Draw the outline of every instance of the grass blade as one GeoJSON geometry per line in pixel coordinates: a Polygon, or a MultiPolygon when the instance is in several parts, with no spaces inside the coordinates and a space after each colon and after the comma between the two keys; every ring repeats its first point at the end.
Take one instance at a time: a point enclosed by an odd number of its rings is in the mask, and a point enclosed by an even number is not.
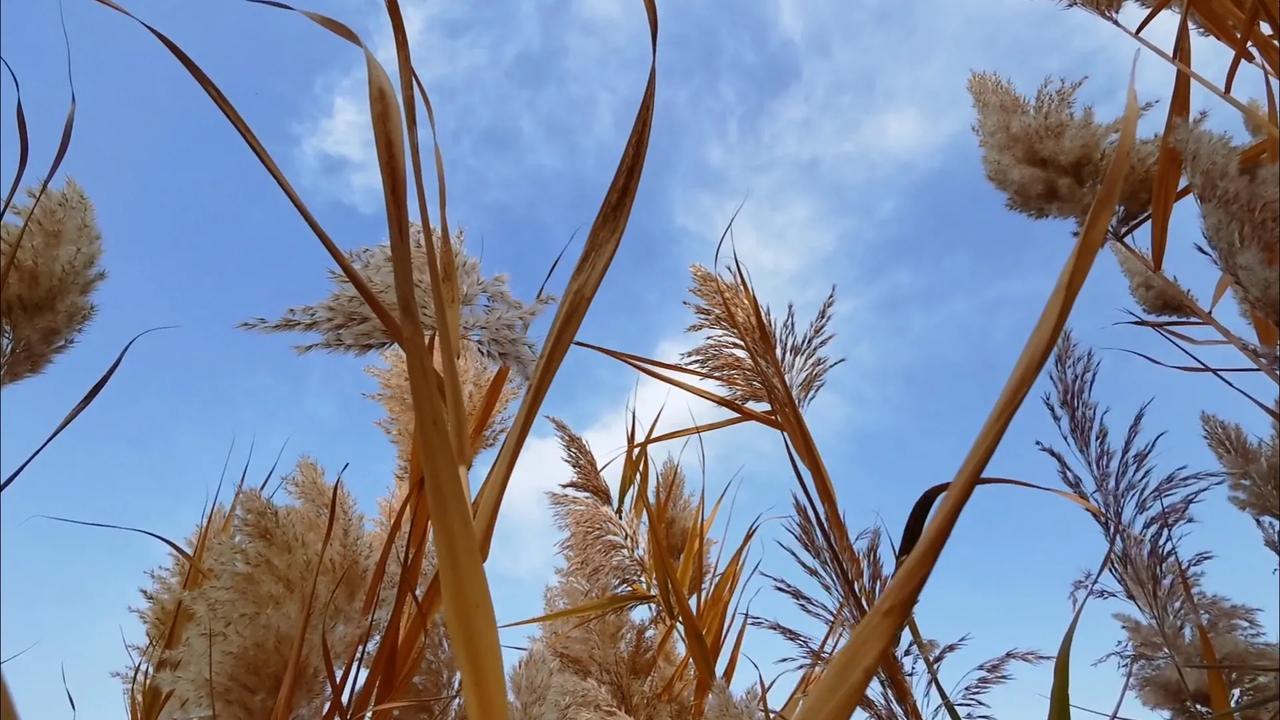
{"type": "MultiPolygon", "coordinates": [[[[439,147],[434,116],[426,90],[413,68],[407,34],[398,0],[387,0],[386,5],[395,44],[402,105],[394,114],[398,122],[402,108],[408,138],[416,198],[422,223],[425,228],[431,228],[429,209],[426,198],[418,134],[414,81],[416,80],[428,113],[435,152],[439,205],[441,242],[437,251],[434,241],[424,243],[434,307],[442,309],[443,322],[437,322],[436,335],[439,343],[446,416],[457,456],[463,458],[471,456],[468,448],[469,438],[457,365],[459,350],[459,297],[453,248],[447,218],[446,188],[442,155],[439,147]]],[[[394,137],[402,157],[404,149],[399,135],[394,137]]],[[[407,200],[396,206],[404,208],[407,231],[407,200]]],[[[463,468],[462,473],[465,488],[466,474],[463,468]]],[[[398,178],[403,182],[403,172],[398,178]]]]}
{"type": "Polygon", "coordinates": [[[63,419],[44,441],[0,484],[0,492],[8,488],[39,454],[95,400],[102,391],[118,369],[130,347],[141,337],[157,330],[170,329],[174,326],[168,326],[150,329],[138,334],[127,343],[107,370],[63,419]]]}
{"type": "MultiPolygon", "coordinates": [[[[49,169],[41,182],[28,212],[19,229],[8,258],[0,272],[0,285],[4,285],[7,281],[18,256],[18,251],[30,221],[34,217],[36,208],[61,165],[68,151],[73,132],[77,104],[71,66],[71,56],[65,21],[60,4],[59,8],[63,37],[66,48],[66,58],[68,82],[70,90],[70,100],[59,142],[49,169]]],[[[10,190],[3,207],[7,210],[14,191],[10,190]]],[[[21,179],[15,177],[14,188],[21,179]]]]}
{"type": "MultiPolygon", "coordinates": [[[[342,250],[337,246],[306,205],[265,147],[234,105],[207,73],[172,39],[112,0],[94,0],[100,4],[135,21],[150,33],[171,53],[198,84],[237,132],[280,188],[364,301],[397,343],[402,343],[403,336],[398,323],[342,250]]],[[[359,45],[359,39],[352,30],[332,19],[303,12],[307,16],[339,36],[359,45]]],[[[250,2],[293,10],[290,6],[266,0],[247,0],[250,2]]]]}
{"type": "Polygon", "coordinates": [[[0,207],[0,221],[4,218],[19,187],[27,165],[29,154],[29,138],[24,109],[22,104],[20,87],[17,77],[7,60],[0,56],[0,62],[11,78],[15,88],[15,122],[19,148],[18,159],[12,184],[6,194],[0,207]]]}
{"type": "Polygon", "coordinates": [[[1118,720],[1120,716],[1120,712],[1132,682],[1134,667],[1131,662],[1126,671],[1124,681],[1121,689],[1109,718],[1109,720],[1118,720]]]}
{"type": "Polygon", "coordinates": [[[1148,50],[1193,79],[1216,96],[1246,116],[1259,123],[1271,138],[1280,137],[1280,131],[1252,108],[1224,91],[1212,82],[1163,50],[1148,40],[1136,34],[1128,28],[1117,21],[1112,23],[1148,50]]]}
{"type": "MultiPolygon", "coordinates": [[[[1231,93],[1237,74],[1243,62],[1251,59],[1248,49],[1249,41],[1249,32],[1241,32],[1233,49],[1234,54],[1230,64],[1224,84],[1224,92],[1231,93]]],[[[1243,30],[1255,27],[1260,19],[1262,6],[1266,5],[1267,0],[1263,0],[1251,5],[1242,26],[1243,30]]]]}
{"type": "Polygon", "coordinates": [[[750,418],[743,416],[739,416],[712,422],[704,425],[694,425],[684,428],[657,435],[645,441],[643,445],[652,445],[673,440],[686,438],[692,436],[699,436],[703,434],[748,422],[750,418]]]}
{"type": "Polygon", "coordinates": [[[469,418],[470,426],[467,457],[469,465],[475,456],[476,449],[480,447],[486,430],[489,426],[502,394],[506,387],[510,372],[509,367],[503,366],[496,370],[487,387],[484,395],[474,417],[469,418]]]}
{"type": "Polygon", "coordinates": [[[656,597],[650,593],[636,592],[611,595],[591,600],[578,605],[524,620],[505,624],[499,627],[508,628],[532,624],[539,624],[555,620],[592,615],[603,614],[653,601],[656,597]]]}
{"type": "MultiPolygon", "coordinates": [[[[1182,169],[1182,157],[1176,146],[1174,137],[1176,128],[1189,122],[1191,77],[1180,69],[1176,72],[1173,91],[1156,161],[1151,208],[1151,254],[1153,267],[1158,273],[1162,268],[1167,244],[1170,220],[1182,169]]],[[[1191,41],[1188,23],[1190,14],[1184,0],[1181,17],[1173,50],[1173,56],[1189,68],[1191,64],[1191,41]]]]}
{"type": "MultiPolygon", "coordinates": [[[[1271,83],[1266,83],[1264,87],[1267,106],[1266,118],[1272,127],[1280,127],[1280,110],[1277,106],[1276,90],[1271,83]]],[[[1280,162],[1280,136],[1272,135],[1261,142],[1263,154],[1272,162],[1280,162]]]]}
{"type": "MultiPolygon", "coordinates": [[[[1134,32],[1139,34],[1162,12],[1171,4],[1172,0],[1158,0],[1158,2],[1154,3],[1148,13],[1136,27],[1134,32]]],[[[1184,0],[1183,7],[1183,16],[1187,16],[1186,9],[1186,2],[1184,0]]]]}
{"type": "Polygon", "coordinates": [[[1215,368],[1210,366],[1193,353],[1182,346],[1165,332],[1162,328],[1153,326],[1153,328],[1158,334],[1182,353],[1192,359],[1200,367],[1204,369],[1226,385],[1250,401],[1264,412],[1276,420],[1280,420],[1280,414],[1246,391],[1233,383],[1215,368]]]}
{"type": "Polygon", "coordinates": [[[1202,663],[1184,663],[1182,667],[1190,669],[1209,669],[1228,670],[1240,672],[1267,673],[1280,673],[1280,665],[1237,663],[1218,663],[1214,664],[1202,663]]]}
{"type": "Polygon", "coordinates": [[[1101,564],[1093,576],[1088,588],[1083,594],[1061,642],[1060,647],[1055,659],[1048,720],[1070,720],[1072,706],[1070,698],[1070,655],[1075,632],[1091,593],[1110,563],[1113,547],[1109,546],[1101,564]]]}
{"type": "MultiPolygon", "coordinates": [[[[432,515],[446,629],[462,680],[464,701],[470,715],[486,718],[505,718],[508,714],[505,677],[495,612],[466,492],[465,467],[458,462],[460,449],[450,433],[447,403],[440,403],[440,382],[457,383],[456,366],[452,378],[441,378],[432,367],[424,336],[419,332],[407,332],[403,345],[415,415],[415,442],[424,464],[426,496],[432,515]]],[[[369,82],[369,99],[386,206],[397,301],[403,327],[415,327],[418,321],[407,203],[406,170],[400,112],[389,77],[367,48],[365,53],[369,82]]],[[[389,688],[374,697],[379,703],[389,700],[389,688]]],[[[442,299],[438,283],[432,288],[437,302],[442,299]]],[[[446,339],[451,335],[447,329],[438,336],[446,339]]],[[[402,584],[400,592],[413,589],[402,584]]]]}
{"type": "Polygon", "coordinates": [[[736,413],[739,417],[754,421],[770,428],[780,429],[778,422],[764,413],[735,402],[708,390],[663,374],[649,367],[654,361],[643,362],[636,360],[632,356],[585,343],[576,343],[580,346],[597,351],[609,357],[616,359],[643,374],[686,392],[706,401],[736,413]]]}
{"type": "MultiPolygon", "coordinates": [[[[923,492],[914,505],[904,526],[897,554],[899,561],[910,553],[920,539],[933,506],[937,499],[950,489],[953,484],[949,482],[936,485],[923,492]]],[[[995,485],[1005,485],[1025,488],[1050,493],[1071,501],[1098,517],[1103,517],[1103,513],[1097,506],[1080,496],[1070,492],[1023,481],[1005,478],[982,477],[976,482],[976,486],[995,485]]]]}
{"type": "Polygon", "coordinates": [[[48,515],[37,515],[33,517],[89,527],[119,530],[141,534],[160,541],[187,563],[189,567],[202,574],[205,572],[199,565],[193,555],[175,542],[157,533],[139,528],[112,524],[78,520],[48,515]]]}
{"type": "Polygon", "coordinates": [[[1204,623],[1204,616],[1195,597],[1195,593],[1175,545],[1171,550],[1181,589],[1193,617],[1202,659],[1205,665],[1206,687],[1209,698],[1209,705],[1215,716],[1231,713],[1230,690],[1222,670],[1217,667],[1219,661],[1208,630],[1204,623]]]}
{"type": "MultiPolygon", "coordinates": [[[[726,686],[730,686],[734,678],[739,659],[742,655],[743,644],[747,627],[748,628],[750,613],[743,613],[741,621],[723,671],[721,675],[721,680],[726,686]]],[[[763,701],[766,696],[761,696],[763,701]]]]}
{"type": "Polygon", "coordinates": [[[651,62],[644,92],[624,150],[609,188],[589,232],[579,259],[560,301],[533,374],[511,426],[477,498],[477,523],[481,530],[481,545],[486,558],[490,548],[499,508],[518,458],[552,382],[611,264],[625,231],[643,172],[653,121],[656,86],[656,63],[658,24],[656,0],[643,0],[649,24],[651,62]]]}
{"type": "Polygon", "coordinates": [[[1260,373],[1259,369],[1255,367],[1223,367],[1176,365],[1165,362],[1144,353],[1124,348],[1104,347],[1100,349],[1123,352],[1140,358],[1152,364],[1169,369],[1192,373],[1260,373]]]}
{"type": "Polygon", "coordinates": [[[1277,331],[1277,329],[1266,317],[1251,309],[1250,314],[1251,319],[1259,344],[1263,347],[1274,347],[1278,342],[1280,335],[1277,331]]]}
{"type": "Polygon", "coordinates": [[[0,666],[1,666],[21,656],[32,649],[37,646],[39,641],[34,641],[23,649],[6,657],[0,660],[0,666]]]}
{"type": "MultiPolygon", "coordinates": [[[[650,550],[653,556],[655,574],[660,587],[668,588],[666,596],[684,632],[685,644],[699,676],[699,684],[716,682],[715,664],[706,637],[684,591],[678,584],[678,575],[670,557],[667,546],[659,540],[650,540],[650,550]]],[[[656,532],[653,528],[662,528],[666,524],[660,504],[656,510],[646,495],[638,495],[643,502],[651,534],[656,532]]]]}
{"type": "Polygon", "coordinates": [[[597,351],[624,362],[628,360],[655,368],[693,376],[716,382],[717,378],[709,373],[681,365],[649,358],[639,355],[605,348],[582,341],[576,341],[572,344],[597,351]]]}
{"type": "MultiPolygon", "coordinates": [[[[496,525],[498,512],[517,461],[552,382],[610,266],[626,228],[642,175],[652,126],[656,88],[656,62],[658,22],[656,0],[643,0],[650,29],[651,61],[646,86],[627,142],[608,190],[590,230],[581,255],[564,291],[530,381],[507,434],[473,504],[482,557],[488,557],[496,525]]],[[[413,617],[405,634],[412,639],[424,630],[426,622],[439,606],[440,573],[434,573],[423,599],[424,612],[413,617]]]]}
{"type": "Polygon", "coordinates": [[[930,654],[924,638],[913,616],[908,621],[908,628],[920,659],[925,668],[932,686],[942,707],[950,720],[963,720],[942,683],[936,666],[930,654]]]}
{"type": "Polygon", "coordinates": [[[1211,314],[1233,283],[1233,279],[1227,272],[1222,272],[1214,290],[1208,310],[1211,314]]]}
{"type": "Polygon", "coordinates": [[[825,672],[813,683],[794,720],[842,720],[851,716],[859,705],[874,674],[894,638],[900,633],[978,480],[1012,420],[1046,362],[1103,243],[1119,199],[1121,186],[1135,138],[1139,110],[1132,72],[1116,150],[1070,256],[1006,384],[931,523],[925,529],[916,548],[906,558],[870,612],[854,630],[843,647],[834,654],[825,672]]]}
{"type": "Polygon", "coordinates": [[[72,720],[75,720],[77,712],[77,706],[66,679],[65,664],[60,665],[61,681],[65,696],[72,712],[72,720]]]}

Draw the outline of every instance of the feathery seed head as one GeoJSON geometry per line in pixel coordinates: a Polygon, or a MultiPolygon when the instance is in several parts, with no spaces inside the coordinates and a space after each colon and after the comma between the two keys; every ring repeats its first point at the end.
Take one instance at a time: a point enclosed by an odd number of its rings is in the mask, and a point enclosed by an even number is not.
{"type": "MultiPolygon", "coordinates": [[[[396,347],[391,347],[381,353],[383,364],[366,367],[366,372],[376,380],[380,387],[368,396],[382,405],[386,415],[377,421],[377,425],[387,434],[397,448],[399,477],[407,474],[415,417],[404,352],[396,347]]],[[[491,360],[483,355],[475,344],[468,341],[462,344],[457,366],[463,393],[463,404],[468,428],[476,421],[482,411],[490,385],[498,368],[491,360]]],[[[477,447],[471,449],[476,453],[492,448],[501,440],[510,424],[508,409],[521,392],[522,382],[509,379],[504,385],[490,414],[477,447]]]]}
{"type": "MultiPolygon", "coordinates": [[[[338,663],[351,652],[366,627],[359,610],[368,575],[368,552],[363,519],[350,494],[326,481],[323,471],[311,460],[303,457],[283,485],[294,502],[280,505],[256,489],[240,491],[228,532],[210,533],[202,560],[202,581],[187,591],[176,590],[172,579],[186,569],[177,565],[156,574],[158,586],[143,597],[154,606],[142,613],[161,622],[174,614],[169,605],[176,594],[181,600],[185,622],[165,665],[157,667],[155,683],[171,695],[163,719],[214,717],[243,719],[269,717],[288,666],[293,642],[303,622],[304,604],[316,579],[294,699],[297,720],[318,716],[327,687],[321,649],[322,637],[338,663]],[[327,547],[324,542],[332,501],[333,529],[327,547]]],[[[159,629],[149,622],[149,637],[159,629]]]]}
{"type": "MultiPolygon", "coordinates": [[[[17,222],[0,224],[0,267],[11,267],[0,292],[0,384],[12,383],[43,372],[56,357],[71,347],[97,311],[90,297],[107,274],[101,268],[101,236],[92,204],[78,184],[68,178],[62,189],[47,188],[33,209],[32,205],[13,204],[17,222]]],[[[33,204],[38,192],[33,188],[26,191],[33,204]]]]}
{"type": "MultiPolygon", "coordinates": [[[[1120,127],[1119,119],[1106,124],[1096,121],[1091,107],[1077,108],[1077,95],[1085,80],[1072,82],[1044,80],[1031,100],[1019,94],[1013,84],[995,73],[972,73],[968,87],[978,117],[974,126],[983,155],[983,164],[989,181],[1006,194],[1009,208],[1036,218],[1062,218],[1083,220],[1087,215],[1113,154],[1120,127]]],[[[1122,211],[1135,216],[1149,208],[1158,141],[1140,140],[1133,149],[1120,200],[1122,211]]]]}
{"type": "Polygon", "coordinates": [[[824,386],[827,374],[843,360],[833,360],[825,351],[835,336],[830,328],[835,302],[834,287],[803,331],[798,324],[794,307],[789,304],[785,316],[778,321],[768,308],[759,304],[747,278],[735,269],[724,278],[700,264],[691,267],[693,300],[685,302],[696,317],[688,332],[705,334],[699,345],[682,356],[689,366],[712,376],[728,390],[728,398],[739,403],[771,404],[785,392],[793,395],[799,407],[804,408],[824,386]]]}
{"type": "MultiPolygon", "coordinates": [[[[1124,659],[1133,669],[1132,683],[1140,700],[1149,708],[1166,713],[1175,720],[1199,720],[1212,714],[1207,671],[1189,666],[1203,664],[1196,620],[1189,606],[1182,606],[1157,620],[1139,618],[1123,613],[1116,614],[1128,641],[1124,659]]],[[[1226,667],[1222,672],[1229,687],[1233,689],[1232,705],[1242,705],[1276,693],[1278,676],[1274,673],[1246,669],[1274,665],[1278,649],[1276,644],[1267,642],[1257,609],[1229,602],[1222,596],[1203,594],[1196,590],[1196,605],[1220,664],[1226,667]]],[[[1244,720],[1266,720],[1275,709],[1264,705],[1237,713],[1244,720]]]]}
{"type": "Polygon", "coordinates": [[[1201,420],[1205,439],[1226,473],[1230,500],[1236,507],[1250,515],[1263,533],[1264,544],[1280,557],[1280,425],[1273,420],[1271,437],[1252,439],[1241,426],[1207,413],[1202,413],[1201,420]]]}
{"type": "Polygon", "coordinates": [[[1195,317],[1190,304],[1194,301],[1189,291],[1179,284],[1175,278],[1167,278],[1153,270],[1149,258],[1144,253],[1140,259],[1118,244],[1113,242],[1111,248],[1129,285],[1131,295],[1141,309],[1151,315],[1163,317],[1184,318],[1195,317]]]}
{"type": "MultiPolygon", "coordinates": [[[[478,260],[462,251],[462,236],[460,232],[454,239],[462,340],[470,342],[486,361],[509,367],[518,377],[527,378],[536,362],[536,345],[528,336],[529,328],[539,312],[554,300],[544,295],[528,305],[512,296],[506,275],[483,276],[478,260]]],[[[393,340],[344,274],[331,270],[329,274],[336,288],[329,297],[315,304],[290,308],[275,322],[258,317],[241,324],[243,328],[271,332],[300,332],[320,334],[320,341],[298,346],[299,353],[319,349],[358,354],[391,348],[393,340]]],[[[352,264],[365,278],[376,295],[397,317],[391,249],[388,244],[357,249],[349,254],[352,264]]],[[[415,262],[414,283],[423,332],[430,334],[439,326],[431,290],[423,228],[411,225],[412,254],[415,262]]],[[[433,231],[431,242],[441,243],[440,235],[433,231]]]]}
{"type": "Polygon", "coordinates": [[[1267,137],[1269,133],[1267,125],[1263,121],[1267,116],[1267,111],[1260,102],[1255,99],[1252,99],[1247,102],[1247,107],[1253,112],[1242,114],[1245,130],[1254,141],[1258,141],[1267,137]]]}
{"type": "Polygon", "coordinates": [[[1217,264],[1234,279],[1240,303],[1276,325],[1280,325],[1280,165],[1271,161],[1242,165],[1238,158],[1240,148],[1236,147],[1229,136],[1211,132],[1197,125],[1179,128],[1177,139],[1183,152],[1187,177],[1201,209],[1205,239],[1217,264]]]}

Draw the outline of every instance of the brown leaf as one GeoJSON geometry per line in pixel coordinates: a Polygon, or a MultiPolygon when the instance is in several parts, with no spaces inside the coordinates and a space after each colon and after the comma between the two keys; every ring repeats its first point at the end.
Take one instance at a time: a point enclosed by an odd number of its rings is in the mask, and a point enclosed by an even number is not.
{"type": "MultiPolygon", "coordinates": [[[[1151,216],[1151,255],[1153,268],[1157,273],[1162,270],[1168,237],[1170,219],[1183,166],[1182,157],[1175,143],[1175,129],[1188,123],[1189,118],[1191,77],[1181,69],[1176,72],[1173,92],[1157,156],[1153,184],[1151,216]]],[[[1189,14],[1184,4],[1173,50],[1173,56],[1187,67],[1191,66],[1191,41],[1189,29],[1189,14]]],[[[1153,7],[1152,15],[1158,10],[1153,7]]]]}
{"type": "Polygon", "coordinates": [[[923,533],[919,544],[907,557],[864,620],[853,631],[844,646],[835,653],[821,677],[813,683],[794,720],[845,720],[857,709],[883,657],[904,626],[962,510],[972,494],[978,480],[1017,411],[1046,362],[1103,243],[1117,204],[1129,156],[1134,143],[1139,109],[1131,73],[1125,112],[1115,153],[1089,213],[1082,226],[1074,248],[1006,384],[936,514],[923,533]]]}

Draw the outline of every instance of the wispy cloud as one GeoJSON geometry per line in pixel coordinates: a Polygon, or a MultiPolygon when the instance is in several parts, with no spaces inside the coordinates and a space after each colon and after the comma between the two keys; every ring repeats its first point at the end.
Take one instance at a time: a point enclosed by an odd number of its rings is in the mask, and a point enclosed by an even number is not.
{"type": "MultiPolygon", "coordinates": [[[[530,166],[568,171],[580,160],[567,150],[583,153],[598,144],[615,141],[624,118],[615,111],[620,94],[634,95],[634,83],[607,82],[643,54],[643,44],[634,41],[642,35],[643,15],[638,5],[629,12],[620,4],[588,1],[559,3],[558,14],[531,0],[488,9],[464,3],[412,0],[402,3],[415,64],[440,114],[446,161],[488,176],[492,193],[530,166]]],[[[363,66],[355,66],[323,77],[317,84],[314,110],[296,126],[296,156],[311,184],[363,212],[377,209],[380,190],[370,128],[363,66]]],[[[383,15],[370,17],[368,34],[376,56],[391,73],[395,68],[393,41],[383,15]]]]}
{"type": "MultiPolygon", "coordinates": [[[[885,379],[893,367],[936,361],[952,345],[997,336],[1039,290],[1038,279],[998,273],[996,263],[969,256],[978,279],[929,258],[945,241],[903,237],[920,218],[957,201],[922,195],[928,181],[979,182],[966,83],[970,69],[997,70],[1029,90],[1047,75],[1094,75],[1083,94],[1104,116],[1119,111],[1134,47],[1118,30],[1080,12],[1063,12],[1047,0],[912,3],[781,0],[727,11],[721,3],[693,0],[663,4],[658,111],[637,224],[660,240],[642,261],[675,265],[710,260],[710,248],[740,204],[732,239],[763,296],[775,304],[793,299],[808,305],[835,283],[840,287],[837,353],[850,358],[811,412],[819,429],[840,432],[917,408],[923,399],[885,379]]],[[[497,10],[457,3],[406,2],[417,61],[442,118],[442,141],[451,179],[476,195],[503,200],[486,208],[539,202],[549,188],[563,186],[597,199],[629,125],[646,60],[639,2],[519,2],[497,10]]],[[[298,126],[298,154],[313,184],[363,211],[376,209],[379,195],[369,134],[362,70],[336,72],[319,83],[312,115],[298,126]]],[[[535,599],[555,563],[557,538],[544,495],[568,477],[555,439],[542,425],[523,451],[499,520],[490,570],[509,594],[535,599]]],[[[596,402],[575,423],[603,463],[623,446],[627,397],[578,392],[596,402]]],[[[643,421],[665,406],[661,426],[666,429],[723,415],[654,381],[642,380],[632,398],[643,421]]],[[[765,452],[746,435],[725,432],[708,444],[709,464],[738,464],[765,452]]],[[[1149,55],[1140,66],[1138,91],[1146,99],[1166,96],[1172,76],[1166,65],[1149,55]]],[[[669,335],[654,346],[654,356],[672,360],[689,340],[669,335]]],[[[1173,28],[1166,21],[1150,28],[1152,41],[1167,47],[1173,28]]],[[[664,293],[679,294],[684,278],[651,277],[664,293]]],[[[768,502],[783,498],[790,483],[784,472],[768,502]]],[[[386,31],[377,31],[379,54],[390,60],[386,31]]],[[[762,461],[751,472],[766,476],[774,467],[762,461]]],[[[649,267],[632,268],[649,279],[649,267]]]]}
{"type": "MultiPolygon", "coordinates": [[[[681,241],[658,247],[682,260],[710,261],[709,248],[738,206],[746,202],[734,225],[733,242],[766,300],[813,302],[835,282],[841,285],[841,352],[852,360],[832,392],[855,394],[884,354],[909,355],[928,330],[912,317],[921,309],[904,301],[934,279],[911,263],[886,262],[910,251],[891,245],[904,207],[918,211],[911,189],[961,149],[971,148],[969,101],[964,89],[969,65],[1021,71],[1029,82],[1079,64],[1081,54],[1108,57],[1122,77],[1128,51],[1114,30],[1080,13],[1059,13],[1046,3],[1023,0],[917,6],[885,1],[862,3],[855,12],[844,3],[780,1],[740,12],[741,24],[726,25],[723,6],[706,1],[664,7],[659,112],[646,187],[653,226],[671,228],[681,241]],[[1036,38],[1016,30],[1046,21],[1056,22],[1055,44],[1036,47],[1036,63],[1020,62],[1036,38]],[[892,338],[872,339],[887,325],[896,328],[892,338]]],[[[611,159],[629,123],[637,83],[617,81],[643,65],[643,15],[638,3],[559,2],[553,11],[529,1],[496,12],[457,3],[404,3],[415,58],[442,114],[445,158],[456,175],[486,177],[469,187],[499,194],[527,181],[531,167],[567,177],[582,174],[584,148],[611,159]]],[[[314,183],[361,210],[377,209],[379,190],[368,126],[363,69],[333,73],[318,84],[314,115],[299,125],[298,153],[314,183]]],[[[552,562],[554,533],[543,496],[565,477],[553,436],[532,437],[512,484],[499,529],[499,572],[542,578],[552,562]]],[[[580,427],[603,458],[624,441],[621,396],[580,427]]],[[[670,394],[664,386],[648,380],[639,383],[636,400],[641,417],[651,416],[670,394]]],[[[1005,296],[995,282],[977,293],[957,291],[957,308],[998,302],[1005,296]]],[[[378,24],[371,33],[377,55],[392,66],[390,33],[378,24]]],[[[847,416],[847,395],[816,404],[814,411],[847,416]]],[[[668,410],[663,423],[683,424],[688,413],[668,410]]],[[[670,360],[678,344],[669,338],[656,351],[670,360]]]]}
{"type": "Polygon", "coordinates": [[[355,78],[345,78],[337,83],[344,89],[332,93],[327,111],[310,121],[302,135],[298,152],[300,162],[308,176],[324,176],[331,191],[363,212],[372,212],[377,206],[377,200],[380,193],[380,178],[373,153],[368,107],[357,94],[355,78]]]}
{"type": "MultiPolygon", "coordinates": [[[[858,278],[867,254],[885,239],[882,229],[893,222],[905,196],[922,176],[937,170],[958,147],[968,148],[971,111],[964,87],[969,67],[1022,68],[1031,36],[1016,29],[1042,23],[1053,10],[1048,4],[1019,1],[944,4],[860,3],[855,13],[846,3],[777,1],[763,24],[773,28],[774,38],[760,45],[774,48],[773,77],[723,74],[715,79],[722,87],[713,92],[690,90],[682,102],[699,96],[711,98],[693,120],[704,172],[697,186],[680,188],[673,202],[678,223],[694,238],[717,234],[736,205],[747,197],[747,209],[735,224],[737,247],[749,263],[768,271],[756,274],[764,290],[792,297],[815,293],[812,273],[858,278]],[[741,87],[754,84],[761,89],[746,103],[741,87]],[[738,107],[718,108],[727,101],[739,100],[738,107]]],[[[1079,61],[1080,52],[1123,56],[1124,43],[1108,35],[1116,32],[1079,12],[1054,15],[1056,43],[1036,49],[1035,80],[1079,61]]]]}

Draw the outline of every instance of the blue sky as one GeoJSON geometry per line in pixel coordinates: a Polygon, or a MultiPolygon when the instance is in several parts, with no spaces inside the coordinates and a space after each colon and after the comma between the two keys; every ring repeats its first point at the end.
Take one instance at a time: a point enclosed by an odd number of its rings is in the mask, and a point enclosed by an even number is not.
{"type": "MultiPolygon", "coordinates": [[[[736,244],[766,298],[810,309],[832,283],[838,287],[836,352],[847,358],[810,414],[852,526],[899,525],[923,488],[951,477],[1004,380],[1070,247],[1070,226],[1012,216],[982,176],[964,84],[969,68],[999,70],[1028,91],[1045,75],[1092,76],[1082,94],[1105,118],[1119,112],[1134,44],[1096,19],[1043,0],[971,2],[770,2],[732,7],[702,0],[662,5],[657,113],[646,172],[627,236],[580,337],[595,343],[669,357],[686,346],[684,292],[690,262],[709,262],[721,230],[740,202],[736,244]]],[[[43,376],[4,390],[0,439],[7,473],[95,380],[128,337],[151,326],[178,325],[140,340],[103,396],[6,492],[0,514],[1,656],[35,645],[4,670],[27,717],[67,717],[60,665],[85,719],[121,717],[120,685],[107,674],[126,663],[119,635],[138,635],[129,607],[146,569],[164,561],[164,547],[140,536],[55,524],[31,516],[45,514],[139,526],[177,539],[190,533],[234,439],[231,464],[264,474],[283,443],[286,466],[305,452],[344,476],[369,511],[390,481],[395,456],[379,430],[362,359],[294,355],[291,337],[248,335],[235,324],[323,296],[328,257],[242,143],[177,63],[139,27],[86,0],[66,0],[79,111],[65,168],[97,202],[109,277],[99,293],[100,316],[78,345],[43,376]]],[[[648,68],[643,10],[637,2],[510,2],[500,6],[412,0],[405,3],[418,63],[437,109],[449,180],[450,213],[490,272],[508,272],[518,293],[531,297],[564,241],[590,224],[624,141],[648,68]]],[[[364,107],[363,64],[354,50],[296,16],[237,2],[197,7],[139,0],[129,7],[182,43],[234,100],[339,243],[352,247],[379,242],[385,234],[364,107]]],[[[1002,488],[977,494],[923,596],[919,622],[931,637],[975,636],[953,670],[1017,645],[1053,652],[1069,619],[1068,583],[1104,551],[1089,520],[1065,502],[1002,488]]],[[[554,562],[554,533],[541,495],[564,475],[548,425],[541,423],[517,471],[489,567],[501,621],[535,615],[554,562]]],[[[1262,427],[1256,413],[1211,379],[1162,371],[1123,353],[1105,351],[1100,395],[1123,417],[1155,395],[1151,429],[1168,429],[1161,462],[1208,467],[1195,419],[1203,408],[1262,427]]],[[[20,76],[33,136],[33,168],[46,167],[65,109],[67,90],[56,4],[9,2],[1,9],[3,52],[20,76]]],[[[1251,523],[1216,494],[1205,504],[1192,544],[1220,550],[1209,574],[1211,588],[1263,608],[1272,629],[1278,612],[1269,559],[1251,523]]],[[[623,408],[637,378],[603,358],[574,350],[544,408],[583,431],[602,457],[620,446],[623,408]]],[[[785,507],[792,485],[775,436],[731,429],[708,443],[707,480],[716,487],[740,472],[739,518],[785,507]]],[[[1165,350],[1135,329],[1116,327],[1128,295],[1111,258],[1103,255],[1072,319],[1081,340],[1099,346],[1165,350]]],[[[1094,707],[1113,703],[1121,679],[1108,667],[1088,667],[1118,636],[1101,603],[1088,613],[1076,644],[1075,699],[1094,707]]],[[[1028,402],[990,467],[991,473],[1052,484],[1053,467],[1032,445],[1054,433],[1038,402],[1028,402]]],[[[993,695],[1000,717],[1039,717],[1051,678],[1044,667],[993,695]]],[[[1181,280],[1204,297],[1216,279],[1190,248],[1199,237],[1194,222],[1178,224],[1169,260],[1181,280]]],[[[348,20],[385,54],[390,42],[376,0],[333,0],[310,6],[348,20]]],[[[642,413],[666,403],[670,423],[714,414],[643,382],[638,390],[642,413]]],[[[1149,54],[1138,64],[1143,99],[1166,98],[1172,74],[1149,54]]],[[[11,87],[4,88],[4,178],[14,167],[11,87]]],[[[1215,124],[1238,132],[1238,118],[1197,88],[1192,103],[1215,111],[1215,124]]],[[[757,635],[747,650],[764,664],[780,650],[775,640],[757,635]]],[[[1226,63],[1206,49],[1196,56],[1210,76],[1221,77],[1226,63]]],[[[787,571],[781,552],[762,542],[764,566],[787,571]]],[[[784,607],[765,593],[755,609],[784,607]]],[[[1154,36],[1166,45],[1172,29],[1157,24],[1154,36]]]]}

